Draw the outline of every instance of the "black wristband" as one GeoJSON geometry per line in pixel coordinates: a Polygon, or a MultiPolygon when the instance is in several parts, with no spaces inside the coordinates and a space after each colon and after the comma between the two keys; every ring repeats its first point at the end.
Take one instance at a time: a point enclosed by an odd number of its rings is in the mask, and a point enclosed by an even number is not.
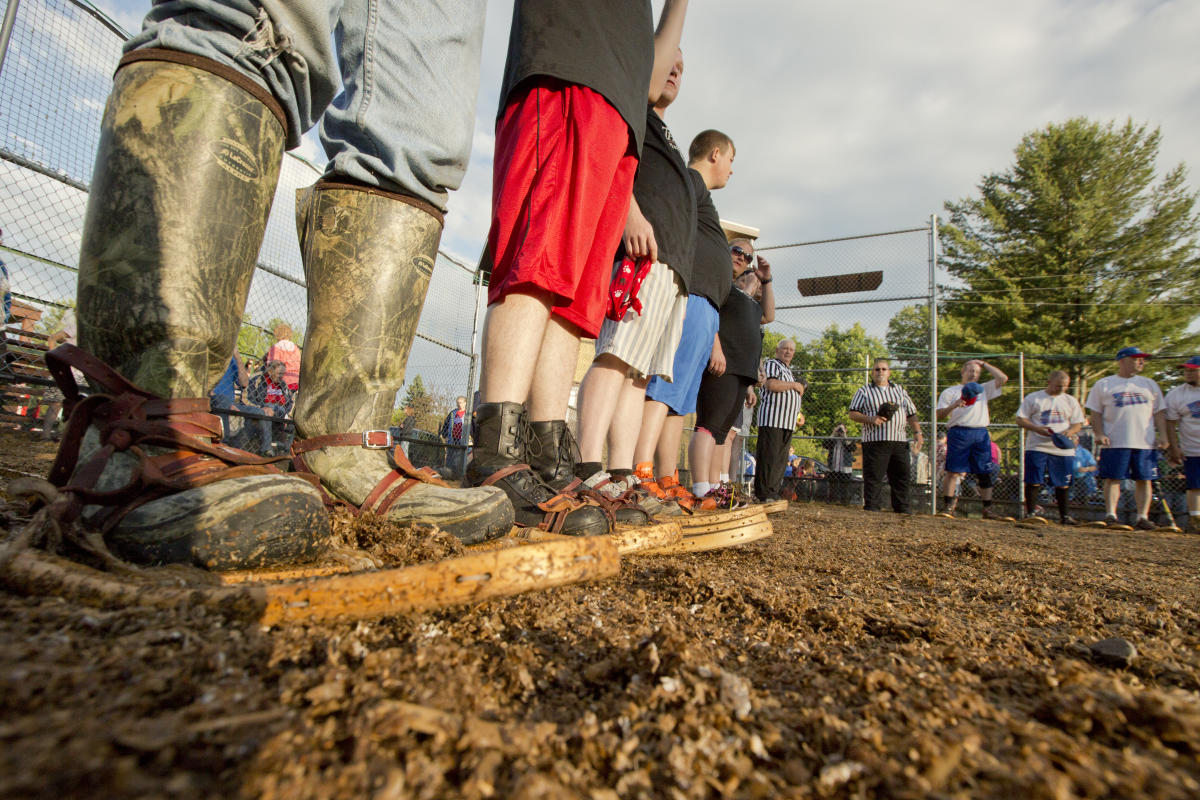
{"type": "Polygon", "coordinates": [[[773,278],[769,278],[764,280],[760,280],[760,284],[765,285],[771,283],[773,280],[773,278]]]}

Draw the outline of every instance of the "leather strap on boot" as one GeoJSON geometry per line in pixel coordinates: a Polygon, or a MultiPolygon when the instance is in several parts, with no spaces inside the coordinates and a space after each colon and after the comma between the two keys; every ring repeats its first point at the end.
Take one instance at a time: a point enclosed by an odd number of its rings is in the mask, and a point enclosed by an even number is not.
{"type": "MultiPolygon", "coordinates": [[[[561,492],[539,503],[529,498],[530,504],[545,512],[545,518],[536,528],[554,533],[560,532],[570,513],[589,505],[568,492],[561,492]]],[[[493,473],[484,480],[481,485],[490,486],[507,477],[525,471],[529,473],[530,479],[537,480],[529,466],[525,464],[514,464],[502,468],[493,473]]]]}
{"type": "Polygon", "coordinates": [[[210,413],[208,398],[163,399],[131,383],[101,361],[74,345],[64,344],[44,356],[49,370],[64,397],[64,411],[69,417],[49,479],[67,498],[67,505],[55,514],[61,522],[78,519],[85,505],[99,505],[107,508],[96,517],[101,531],[111,530],[128,512],[151,501],[179,492],[230,478],[279,473],[274,464],[286,457],[263,457],[219,443],[222,427],[218,417],[210,413]],[[130,452],[139,458],[128,483],[118,489],[102,491],[95,488],[116,452],[130,452]],[[81,465],[78,460],[85,432],[92,426],[98,430],[101,446],[81,465]],[[107,393],[83,397],[71,368],[75,368],[107,393]],[[146,447],[163,448],[166,452],[151,456],[146,447]]]}
{"type": "Polygon", "coordinates": [[[356,507],[332,496],[315,480],[327,505],[347,508],[356,516],[367,511],[383,516],[397,500],[414,487],[423,483],[446,488],[450,488],[435,470],[428,467],[416,468],[409,460],[388,430],[371,430],[358,433],[333,434],[314,437],[292,443],[292,464],[297,473],[317,477],[304,460],[303,453],[330,447],[359,447],[371,450],[388,450],[388,458],[394,468],[380,480],[361,505],[356,507]]]}

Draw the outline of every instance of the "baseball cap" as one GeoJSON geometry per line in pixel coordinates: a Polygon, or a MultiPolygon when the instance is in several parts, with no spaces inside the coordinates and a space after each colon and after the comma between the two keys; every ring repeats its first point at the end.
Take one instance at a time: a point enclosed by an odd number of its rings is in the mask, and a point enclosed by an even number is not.
{"type": "Polygon", "coordinates": [[[962,397],[967,405],[973,405],[978,397],[983,391],[982,385],[977,382],[972,381],[963,385],[962,392],[962,397]]]}
{"type": "Polygon", "coordinates": [[[1142,352],[1140,348],[1133,346],[1125,347],[1118,351],[1116,355],[1116,361],[1126,357],[1139,357],[1150,358],[1149,354],[1142,352]]]}
{"type": "Polygon", "coordinates": [[[1074,449],[1075,445],[1073,441],[1064,434],[1059,432],[1054,432],[1051,437],[1053,444],[1060,449],[1074,449]]]}
{"type": "Polygon", "coordinates": [[[1200,369],[1200,356],[1194,356],[1186,362],[1177,366],[1181,368],[1195,368],[1200,369]]]}

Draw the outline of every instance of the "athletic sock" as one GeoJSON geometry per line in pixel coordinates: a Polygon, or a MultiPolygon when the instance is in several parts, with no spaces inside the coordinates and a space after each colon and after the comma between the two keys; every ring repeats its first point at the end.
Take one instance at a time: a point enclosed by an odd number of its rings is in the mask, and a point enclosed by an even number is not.
{"type": "Polygon", "coordinates": [[[575,476],[582,479],[586,479],[603,470],[601,462],[578,462],[574,468],[574,472],[575,476]]]}
{"type": "Polygon", "coordinates": [[[704,497],[712,487],[712,484],[705,482],[695,482],[692,487],[692,494],[698,498],[704,497]]]}
{"type": "Polygon", "coordinates": [[[950,511],[954,509],[955,505],[955,496],[944,496],[942,508],[946,511],[950,511]]]}
{"type": "Polygon", "coordinates": [[[728,473],[721,473],[719,479],[721,483],[730,483],[730,477],[728,473]]]}
{"type": "Polygon", "coordinates": [[[1055,497],[1060,517],[1065,518],[1069,516],[1068,499],[1068,491],[1066,487],[1061,488],[1055,487],[1055,497]]]}
{"type": "Polygon", "coordinates": [[[1037,499],[1040,494],[1041,486],[1034,484],[1025,484],[1025,505],[1026,515],[1032,515],[1037,505],[1037,499]]]}

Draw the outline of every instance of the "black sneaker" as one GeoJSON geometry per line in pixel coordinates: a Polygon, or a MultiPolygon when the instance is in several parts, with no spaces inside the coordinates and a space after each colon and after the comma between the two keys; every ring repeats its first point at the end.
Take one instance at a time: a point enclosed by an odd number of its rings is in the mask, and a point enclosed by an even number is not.
{"type": "Polygon", "coordinates": [[[1158,529],[1158,525],[1157,525],[1146,518],[1140,518],[1134,525],[1134,530],[1149,531],[1153,531],[1158,529]]]}
{"type": "Polygon", "coordinates": [[[1071,516],[1067,515],[1059,518],[1059,524],[1066,526],[1075,526],[1079,525],[1079,521],[1071,516]]]}

